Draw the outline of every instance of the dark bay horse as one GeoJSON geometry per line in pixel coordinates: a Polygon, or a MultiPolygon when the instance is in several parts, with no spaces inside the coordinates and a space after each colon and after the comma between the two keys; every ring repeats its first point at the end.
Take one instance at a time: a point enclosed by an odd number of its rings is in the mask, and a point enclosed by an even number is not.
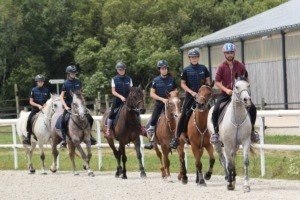
{"type": "Polygon", "coordinates": [[[191,146],[192,151],[195,159],[196,170],[196,184],[202,186],[207,186],[204,179],[209,180],[211,177],[212,172],[215,161],[214,155],[213,154],[214,150],[212,145],[210,142],[210,135],[207,129],[207,120],[209,109],[209,102],[212,96],[212,88],[214,84],[213,81],[211,85],[207,85],[203,83],[198,92],[196,98],[196,107],[193,111],[193,113],[189,119],[186,130],[186,134],[182,134],[180,139],[180,143],[177,149],[178,151],[181,165],[181,169],[178,178],[184,184],[188,183],[188,178],[186,175],[187,172],[185,164],[185,158],[184,145],[186,142],[186,137],[191,146]],[[209,155],[209,170],[205,174],[203,177],[202,169],[202,165],[201,158],[204,152],[204,149],[206,149],[209,155]]]}
{"type": "MultiPolygon", "coordinates": [[[[86,115],[88,112],[86,106],[84,97],[80,91],[71,92],[73,99],[71,106],[70,117],[68,125],[68,134],[67,141],[69,152],[69,156],[71,160],[72,164],[73,170],[74,175],[79,175],[76,168],[75,161],[75,149],[77,148],[81,155],[81,157],[84,163],[84,167],[87,171],[89,176],[93,177],[94,175],[93,171],[89,168],[89,163],[92,156],[91,149],[91,143],[90,139],[91,133],[91,127],[86,115]],[[81,142],[85,142],[87,150],[87,155],[81,146],[81,142]]],[[[55,173],[57,169],[57,157],[58,155],[57,146],[61,140],[61,131],[59,131],[55,128],[55,124],[58,118],[61,113],[52,117],[52,121],[51,128],[53,136],[52,152],[54,159],[53,163],[50,170],[55,173]]]]}
{"type": "Polygon", "coordinates": [[[171,151],[169,144],[173,136],[174,137],[175,136],[175,132],[177,124],[181,114],[181,101],[178,96],[178,92],[172,91],[172,92],[168,94],[168,102],[165,106],[165,111],[161,113],[161,114],[157,123],[156,136],[155,140],[154,141],[154,145],[156,153],[160,160],[161,166],[160,168],[161,172],[162,178],[165,178],[170,177],[170,161],[168,156],[171,151]],[[160,144],[162,152],[159,150],[158,144],[160,144]],[[164,164],[163,165],[162,157],[162,153],[163,153],[164,164]]]}
{"type": "MultiPolygon", "coordinates": [[[[117,170],[115,176],[118,177],[122,176],[123,179],[127,179],[126,170],[126,163],[127,159],[125,151],[125,146],[131,142],[135,143],[134,144],[138,160],[139,160],[139,166],[141,173],[141,177],[146,177],[146,175],[142,161],[142,156],[140,148],[141,144],[140,143],[140,139],[139,135],[141,135],[142,131],[140,123],[139,114],[144,114],[146,110],[144,104],[144,93],[140,87],[131,87],[125,104],[123,106],[120,111],[118,120],[112,129],[112,136],[113,134],[115,139],[107,137],[106,138],[108,143],[112,150],[117,161],[117,170]],[[119,142],[119,149],[115,148],[114,139],[120,141],[119,142]],[[120,165],[122,160],[123,167],[120,165]]],[[[105,121],[110,111],[106,111],[102,119],[102,130],[105,136],[106,127],[105,121]]]]}
{"type": "MultiPolygon", "coordinates": [[[[251,98],[250,85],[247,79],[247,72],[244,77],[238,77],[236,73],[235,78],[236,78],[232,93],[231,101],[228,106],[223,119],[219,125],[219,140],[221,141],[213,146],[219,155],[219,159],[224,169],[225,174],[225,178],[228,182],[227,189],[230,190],[235,190],[236,172],[235,163],[236,155],[240,145],[242,145],[243,149],[243,158],[245,174],[244,180],[244,184],[243,188],[244,192],[250,192],[249,175],[248,171],[249,163],[249,156],[250,152],[253,152],[250,136],[252,127],[249,114],[247,110],[251,105],[251,98]]],[[[211,120],[208,120],[208,128],[211,134],[214,130],[213,125],[211,120]]],[[[212,106],[209,113],[209,119],[211,119],[213,108],[212,106]]]]}

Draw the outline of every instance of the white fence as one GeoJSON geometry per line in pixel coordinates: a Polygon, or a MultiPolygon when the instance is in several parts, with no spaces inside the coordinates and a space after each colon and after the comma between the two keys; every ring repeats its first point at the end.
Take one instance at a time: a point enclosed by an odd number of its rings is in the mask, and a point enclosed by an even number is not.
{"type": "MultiPolygon", "coordinates": [[[[300,110],[273,110],[271,111],[258,111],[257,118],[260,128],[259,135],[260,133],[260,144],[255,144],[254,147],[260,149],[261,161],[261,175],[264,176],[265,174],[265,158],[264,151],[265,149],[278,150],[283,150],[300,151],[300,145],[282,145],[264,144],[264,134],[265,128],[263,119],[266,117],[278,117],[289,116],[300,117],[300,110]]],[[[3,124],[10,125],[12,126],[13,144],[0,144],[0,148],[13,148],[14,154],[14,166],[16,170],[18,167],[18,157],[17,148],[23,148],[23,144],[17,144],[17,140],[16,125],[17,119],[0,119],[0,125],[3,124]]],[[[98,144],[92,147],[94,148],[98,148],[98,167],[100,171],[102,164],[102,148],[106,148],[109,147],[107,143],[102,143],[101,138],[101,128],[100,123],[102,116],[93,116],[96,126],[96,131],[98,144]]],[[[144,164],[144,154],[143,150],[144,146],[143,142],[143,138],[141,135],[141,150],[144,164]]],[[[146,114],[147,115],[141,115],[141,119],[149,119],[150,115],[146,114]]],[[[48,144],[45,148],[51,148],[48,144]]],[[[300,121],[299,123],[299,134],[300,132],[300,121]]],[[[131,143],[129,147],[134,147],[131,143]]],[[[187,156],[186,159],[187,162],[187,156]]]]}

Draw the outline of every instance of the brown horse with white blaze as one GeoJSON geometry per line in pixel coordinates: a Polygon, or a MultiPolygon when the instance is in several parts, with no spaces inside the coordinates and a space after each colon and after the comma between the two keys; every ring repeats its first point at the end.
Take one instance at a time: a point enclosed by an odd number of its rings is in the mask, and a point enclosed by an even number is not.
{"type": "Polygon", "coordinates": [[[171,151],[169,144],[173,136],[174,137],[175,136],[175,132],[177,125],[179,119],[181,114],[181,101],[178,96],[178,92],[177,91],[173,91],[169,93],[168,94],[168,102],[165,106],[165,110],[161,114],[157,123],[156,136],[154,143],[156,154],[160,160],[161,167],[160,167],[162,178],[165,178],[170,177],[170,161],[168,156],[171,151]],[[158,144],[160,144],[162,152],[159,150],[158,144]],[[162,153],[163,153],[163,156],[164,162],[163,164],[162,157],[162,153]]]}
{"type": "Polygon", "coordinates": [[[188,179],[186,175],[187,171],[186,169],[184,155],[185,157],[184,148],[185,143],[187,139],[191,146],[192,151],[195,159],[195,163],[197,171],[196,172],[196,184],[202,186],[207,186],[204,179],[209,180],[211,177],[212,172],[215,161],[214,155],[213,154],[214,150],[212,145],[210,142],[210,135],[207,128],[207,120],[209,109],[209,103],[212,96],[212,89],[214,82],[211,83],[213,84],[209,85],[203,83],[198,92],[195,100],[196,102],[196,107],[193,111],[193,113],[189,119],[186,130],[186,134],[181,134],[180,143],[177,149],[180,158],[181,168],[178,178],[184,184],[188,183],[188,179]],[[204,149],[206,149],[209,155],[209,169],[203,178],[202,165],[201,158],[204,152],[204,149]]]}
{"type": "MultiPolygon", "coordinates": [[[[126,165],[127,159],[125,150],[125,146],[131,142],[135,143],[134,144],[138,160],[139,160],[139,166],[141,173],[141,177],[146,177],[146,175],[142,161],[142,156],[140,146],[141,148],[140,136],[142,132],[140,120],[140,114],[144,114],[146,110],[144,104],[144,93],[140,87],[131,87],[127,98],[125,103],[119,112],[119,117],[115,125],[111,129],[112,134],[115,138],[106,137],[108,143],[112,150],[117,161],[117,170],[115,176],[118,177],[122,176],[123,179],[127,179],[126,170],[126,165]],[[115,148],[114,139],[119,140],[119,149],[115,148]],[[123,166],[120,165],[122,160],[123,166]]],[[[102,119],[102,126],[101,128],[105,136],[106,127],[105,121],[110,111],[106,111],[102,119]]]]}

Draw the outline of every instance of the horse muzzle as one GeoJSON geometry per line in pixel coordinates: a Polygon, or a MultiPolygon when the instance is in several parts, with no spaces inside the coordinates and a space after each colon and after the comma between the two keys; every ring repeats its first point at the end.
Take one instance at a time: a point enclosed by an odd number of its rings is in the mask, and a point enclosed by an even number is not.
{"type": "Polygon", "coordinates": [[[145,108],[141,108],[140,110],[139,108],[139,113],[142,114],[143,114],[147,111],[146,110],[145,108]]]}

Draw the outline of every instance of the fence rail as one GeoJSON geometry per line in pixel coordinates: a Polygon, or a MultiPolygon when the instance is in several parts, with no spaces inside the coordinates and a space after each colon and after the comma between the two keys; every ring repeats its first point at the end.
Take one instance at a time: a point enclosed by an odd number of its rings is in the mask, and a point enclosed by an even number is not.
{"type": "MultiPolygon", "coordinates": [[[[254,147],[260,150],[261,164],[261,175],[264,176],[265,174],[265,159],[264,150],[281,150],[300,151],[300,145],[284,145],[264,144],[264,134],[265,130],[264,117],[275,117],[292,116],[300,118],[300,110],[270,110],[268,111],[264,110],[262,111],[258,111],[257,115],[257,119],[259,124],[260,132],[259,130],[260,140],[260,144],[255,144],[254,147]]],[[[17,119],[0,119],[0,125],[11,125],[12,129],[13,143],[11,144],[0,144],[0,148],[13,148],[14,154],[14,166],[16,170],[18,167],[18,157],[17,148],[23,148],[23,145],[17,143],[17,138],[16,127],[17,119]]],[[[96,132],[98,144],[91,148],[98,148],[98,167],[100,171],[102,164],[102,148],[107,148],[109,147],[107,143],[102,143],[101,138],[101,129],[100,122],[103,116],[93,116],[96,126],[96,132]]],[[[144,145],[143,140],[143,136],[141,136],[141,150],[144,164],[144,150],[143,152],[144,145]]],[[[150,114],[141,115],[141,117],[144,121],[150,118],[150,114]]],[[[300,132],[300,119],[299,121],[299,134],[300,132]]],[[[132,148],[134,147],[132,144],[128,147],[132,148]]],[[[50,148],[50,145],[46,145],[46,148],[50,148]]],[[[187,156],[186,159],[187,162],[187,156]]]]}

